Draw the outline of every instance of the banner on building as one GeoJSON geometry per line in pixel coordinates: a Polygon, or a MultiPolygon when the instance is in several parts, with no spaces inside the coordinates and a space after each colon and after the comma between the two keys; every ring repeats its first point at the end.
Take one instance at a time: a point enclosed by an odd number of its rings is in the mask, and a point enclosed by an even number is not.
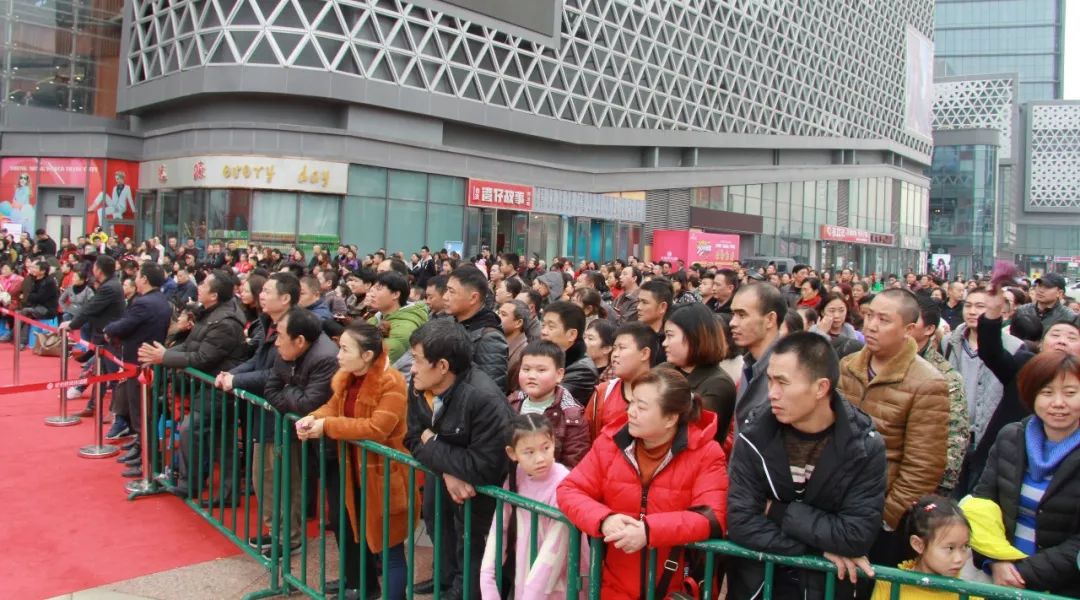
{"type": "Polygon", "coordinates": [[[687,266],[696,263],[709,266],[726,267],[732,266],[735,260],[739,260],[740,236],[736,234],[717,234],[694,230],[654,230],[651,257],[653,261],[665,261],[674,262],[681,259],[687,266]]]}
{"type": "Polygon", "coordinates": [[[470,179],[468,183],[467,198],[467,205],[473,207],[516,210],[521,211],[532,211],[534,190],[532,186],[521,185],[475,179],[470,179]]]}

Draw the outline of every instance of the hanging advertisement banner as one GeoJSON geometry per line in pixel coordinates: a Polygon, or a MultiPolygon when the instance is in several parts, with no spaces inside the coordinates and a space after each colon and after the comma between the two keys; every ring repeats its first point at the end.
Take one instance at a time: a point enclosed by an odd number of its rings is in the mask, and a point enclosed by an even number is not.
{"type": "Polygon", "coordinates": [[[736,234],[717,234],[694,230],[653,230],[651,260],[673,262],[681,260],[690,265],[697,263],[708,266],[729,267],[739,258],[740,236],[736,234]]]}

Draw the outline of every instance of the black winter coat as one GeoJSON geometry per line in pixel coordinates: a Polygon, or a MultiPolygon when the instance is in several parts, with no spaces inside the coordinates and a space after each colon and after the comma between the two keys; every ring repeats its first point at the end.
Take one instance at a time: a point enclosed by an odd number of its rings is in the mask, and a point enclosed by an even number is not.
{"type": "MultiPolygon", "coordinates": [[[[786,555],[831,552],[844,556],[864,556],[871,548],[881,528],[887,480],[887,465],[884,441],[874,428],[871,418],[845,401],[834,390],[831,405],[837,417],[832,438],[825,447],[815,467],[802,501],[795,501],[795,491],[784,441],[783,428],[766,405],[754,410],[736,437],[729,469],[728,512],[729,540],[753,550],[786,555]],[[769,512],[765,514],[766,501],[772,502],[769,512]]],[[[824,598],[824,574],[777,567],[773,598],[824,598]]],[[[760,598],[764,575],[763,564],[755,561],[731,560],[728,568],[729,586],[728,597],[743,600],[760,598]]],[[[851,588],[846,584],[837,582],[837,597],[851,597],[851,588]]]]}
{"type": "Polygon", "coordinates": [[[410,386],[408,395],[407,428],[404,444],[417,460],[437,473],[452,475],[473,485],[502,485],[507,472],[508,463],[505,448],[509,441],[509,424],[513,415],[509,404],[501,389],[479,368],[474,367],[459,375],[452,387],[443,394],[442,405],[435,416],[423,393],[410,386]],[[421,435],[425,429],[431,429],[437,437],[425,443],[421,443],[421,435]]]}
{"type": "Polygon", "coordinates": [[[70,323],[70,329],[77,330],[89,322],[91,329],[91,341],[100,344],[103,340],[103,332],[106,326],[122,317],[126,309],[126,303],[119,278],[114,276],[98,285],[93,296],[83,306],[79,312],[70,323]]]}
{"type": "MultiPolygon", "coordinates": [[[[233,376],[233,388],[243,390],[264,398],[266,385],[275,362],[278,358],[278,353],[275,345],[277,334],[275,329],[271,334],[263,334],[255,348],[254,354],[244,362],[229,371],[233,376]]],[[[262,425],[258,417],[253,417],[251,436],[254,441],[273,440],[274,424],[273,415],[266,411],[260,410],[256,412],[261,415],[262,425]]],[[[268,316],[264,314],[256,322],[262,331],[270,333],[272,325],[268,316]]]]}
{"type": "Polygon", "coordinates": [[[678,370],[687,378],[693,392],[701,397],[703,408],[717,414],[717,429],[715,438],[717,442],[723,445],[730,431],[732,418],[734,413],[736,394],[735,384],[727,373],[715,365],[699,366],[688,374],[669,362],[662,365],[678,370]]]}
{"type": "MultiPolygon", "coordinates": [[[[1080,450],[1075,450],[1059,464],[1039,505],[1036,517],[1035,539],[1037,548],[1037,554],[1014,563],[1030,591],[1044,591],[1080,599],[1080,572],[1077,568],[1077,561],[1080,550],[1080,450]]],[[[1011,543],[1014,537],[1020,498],[1020,492],[1027,465],[1025,428],[1031,416],[1020,422],[1007,425],[1000,432],[990,451],[988,460],[973,495],[992,500],[1002,508],[1006,536],[1011,543]]]]}
{"type": "Polygon", "coordinates": [[[595,389],[598,382],[599,373],[592,360],[586,355],[584,342],[580,340],[566,352],[564,377],[561,383],[562,387],[570,393],[578,404],[584,407],[595,389]]]}
{"type": "Polygon", "coordinates": [[[58,315],[60,293],[56,280],[48,274],[40,279],[29,277],[31,284],[24,302],[24,307],[44,307],[46,311],[45,315],[35,316],[40,320],[55,319],[58,315]]]}
{"type": "MultiPolygon", "coordinates": [[[[326,334],[321,334],[305,353],[292,362],[283,360],[280,355],[275,358],[265,385],[265,400],[282,414],[293,413],[299,416],[305,416],[328,402],[332,394],[331,381],[338,369],[337,355],[338,347],[326,334]]],[[[295,438],[295,428],[289,427],[289,430],[295,438]]]]}
{"type": "MultiPolygon", "coordinates": [[[[509,351],[505,336],[501,328],[501,321],[496,313],[489,309],[483,307],[478,313],[464,321],[460,321],[467,331],[473,344],[472,365],[487,374],[502,392],[508,390],[507,379],[509,356],[509,351]]],[[[505,401],[505,392],[503,396],[505,401]]]]}
{"type": "Polygon", "coordinates": [[[172,368],[193,368],[215,377],[219,372],[228,370],[240,364],[247,357],[247,349],[243,332],[245,320],[234,299],[216,305],[212,310],[200,310],[191,332],[183,342],[167,350],[164,356],[163,365],[172,368]]]}
{"type": "Polygon", "coordinates": [[[129,363],[138,363],[138,349],[144,343],[165,342],[172,314],[172,308],[160,290],[154,289],[146,293],[135,297],[119,319],[106,325],[103,331],[104,335],[118,339],[121,344],[121,359],[129,363]]]}

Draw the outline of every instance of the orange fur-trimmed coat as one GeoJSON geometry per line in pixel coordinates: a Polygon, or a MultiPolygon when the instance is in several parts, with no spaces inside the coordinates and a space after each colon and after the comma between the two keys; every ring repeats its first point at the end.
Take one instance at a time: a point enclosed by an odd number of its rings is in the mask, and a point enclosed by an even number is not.
{"type": "MultiPolygon", "coordinates": [[[[327,403],[312,413],[315,418],[325,418],[324,435],[335,440],[370,440],[407,454],[403,441],[406,431],[406,384],[402,374],[388,364],[387,354],[383,353],[364,376],[358,390],[353,417],[345,417],[346,397],[353,388],[356,377],[351,373],[339,370],[332,380],[333,395],[327,403]]],[[[368,457],[365,485],[367,500],[364,531],[367,544],[373,553],[382,552],[382,518],[387,509],[383,506],[384,464],[382,457],[370,453],[368,457]]],[[[408,467],[400,463],[390,461],[389,543],[392,548],[408,539],[408,467]]],[[[360,468],[360,453],[358,447],[351,447],[346,458],[346,489],[351,490],[360,468]]],[[[354,494],[346,493],[346,505],[355,541],[360,542],[354,494]]]]}

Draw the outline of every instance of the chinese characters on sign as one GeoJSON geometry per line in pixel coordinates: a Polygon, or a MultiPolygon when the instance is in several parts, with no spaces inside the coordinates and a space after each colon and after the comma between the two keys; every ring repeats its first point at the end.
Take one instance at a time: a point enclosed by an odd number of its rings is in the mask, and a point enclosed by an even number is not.
{"type": "Polygon", "coordinates": [[[473,179],[469,179],[468,188],[468,205],[473,207],[498,208],[528,211],[533,210],[533,187],[520,185],[473,179]]]}
{"type": "Polygon", "coordinates": [[[820,236],[822,240],[850,243],[886,246],[895,246],[895,238],[894,234],[878,233],[838,226],[828,225],[820,225],[820,236]]]}

